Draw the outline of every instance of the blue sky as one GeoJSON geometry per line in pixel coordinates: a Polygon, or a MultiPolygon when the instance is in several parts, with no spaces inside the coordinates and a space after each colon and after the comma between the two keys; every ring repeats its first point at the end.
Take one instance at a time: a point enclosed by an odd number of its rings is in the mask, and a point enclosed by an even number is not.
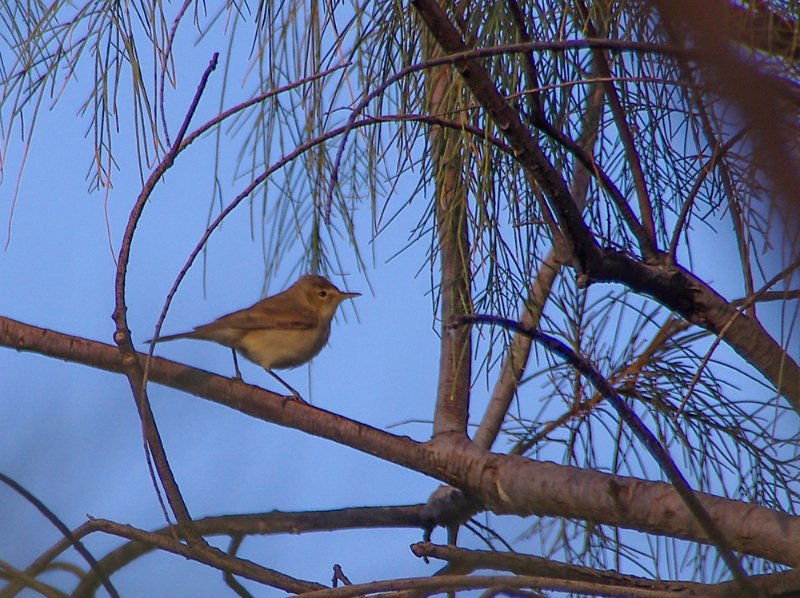
{"type": "MultiPolygon", "coordinates": [[[[0,469],[36,495],[72,528],[84,522],[87,514],[152,530],[164,524],[145,464],[139,422],[127,382],[123,377],[38,356],[4,349],[0,351],[0,469]]],[[[150,397],[177,480],[193,516],[284,510],[310,510],[423,502],[438,485],[435,481],[330,442],[265,423],[172,390],[150,385],[150,397]]],[[[54,109],[41,111],[14,209],[9,246],[0,255],[0,314],[22,322],[111,343],[115,267],[108,241],[103,193],[87,194],[86,174],[92,149],[87,120],[75,116],[85,93],[71,86],[54,109]]],[[[421,201],[404,212],[370,247],[371,228],[367,210],[358,218],[359,236],[370,250],[369,285],[353,265],[348,287],[365,295],[343,306],[335,323],[330,344],[310,366],[280,374],[315,405],[379,428],[432,417],[439,357],[424,241],[388,261],[406,241],[424,206],[421,201]]],[[[130,328],[138,348],[150,337],[167,293],[186,258],[205,230],[211,195],[214,138],[201,140],[181,156],[149,201],[135,237],[127,286],[130,328]]],[[[373,530],[248,539],[241,554],[289,575],[328,584],[336,562],[354,582],[430,574],[438,568],[414,558],[407,546],[422,538],[419,530],[382,532],[373,530]]],[[[264,286],[264,263],[260,239],[251,239],[251,211],[243,203],[211,238],[204,279],[203,262],[195,264],[180,289],[163,328],[164,334],[183,331],[259,300],[264,286]]],[[[113,577],[122,595],[140,594],[214,596],[226,591],[220,574],[169,555],[149,555],[113,577]]],[[[6,539],[0,558],[22,568],[60,538],[58,532],[17,495],[0,486],[0,538],[6,539]]],[[[129,211],[141,188],[123,90],[120,102],[122,131],[116,151],[119,165],[108,199],[108,222],[116,255],[129,211]]],[[[157,354],[230,377],[234,373],[229,350],[213,344],[186,340],[158,346],[157,354]]],[[[214,47],[208,38],[179,67],[179,88],[168,103],[173,133],[214,47]]],[[[717,255],[699,275],[708,275],[728,298],[740,297],[735,254],[709,242],[702,250],[717,255]]],[[[23,142],[13,141],[0,191],[0,221],[9,221],[23,142]]],[[[258,366],[242,363],[244,380],[280,392],[274,381],[258,366]]],[[[219,74],[215,74],[195,125],[215,112],[219,74]]],[[[428,423],[409,423],[391,430],[423,441],[431,434],[428,423]]],[[[98,555],[120,542],[97,534],[86,543],[98,555]]],[[[482,379],[475,387],[472,414],[477,420],[487,396],[482,379]]],[[[228,199],[242,188],[243,182],[226,180],[228,199]]],[[[284,272],[269,288],[276,293],[292,275],[284,272]]],[[[528,387],[526,396],[534,401],[539,389],[528,387]]],[[[70,579],[59,572],[48,579],[70,579]]],[[[479,546],[462,533],[465,544],[479,546]]]]}
{"type": "MultiPolygon", "coordinates": [[[[164,524],[147,471],[134,401],[123,377],[30,354],[4,350],[0,352],[0,393],[4,412],[0,424],[0,469],[36,495],[72,528],[83,523],[87,514],[154,530],[164,524]]],[[[261,422],[178,392],[150,385],[150,396],[173,468],[193,515],[330,508],[423,502],[438,484],[431,480],[335,444],[261,422]]],[[[85,177],[91,154],[91,142],[83,137],[88,123],[74,116],[81,94],[66,95],[53,111],[42,111],[19,191],[8,249],[0,254],[0,313],[23,322],[112,343],[114,264],[108,243],[102,193],[87,194],[85,177]]],[[[375,268],[369,272],[374,294],[354,269],[350,285],[365,295],[343,307],[335,323],[330,344],[310,366],[281,374],[306,397],[321,407],[381,428],[408,420],[431,419],[439,341],[433,328],[428,274],[413,278],[424,258],[424,247],[419,244],[385,265],[384,261],[398,250],[391,233],[375,245],[375,268]]],[[[130,326],[139,349],[150,335],[172,282],[205,229],[210,196],[209,155],[214,142],[206,140],[185,153],[154,194],[136,233],[127,288],[130,326]]],[[[249,209],[243,204],[211,239],[204,294],[202,261],[195,265],[177,295],[163,330],[183,331],[259,300],[265,280],[261,244],[251,239],[249,209]]],[[[380,540],[378,531],[248,540],[242,550],[246,557],[255,545],[262,553],[257,560],[284,573],[328,583],[336,562],[356,581],[432,572],[407,549],[422,536],[418,530],[391,532],[398,542],[380,541],[380,551],[364,549],[380,540]]],[[[156,587],[159,593],[202,596],[226,592],[220,575],[172,556],[148,556],[113,579],[124,596],[156,587]],[[153,568],[164,573],[156,584],[142,576],[153,568]]],[[[0,486],[0,538],[11,539],[1,557],[22,568],[58,539],[59,533],[18,496],[0,486]]],[[[120,167],[107,200],[115,254],[131,207],[140,190],[135,157],[125,136],[119,146],[120,167]]],[[[158,346],[158,354],[224,375],[233,375],[230,351],[210,343],[184,341],[158,346]]],[[[0,213],[9,218],[16,174],[12,159],[0,190],[0,213]]],[[[274,381],[258,366],[241,364],[245,381],[279,391],[274,381]]],[[[423,440],[429,432],[429,425],[410,424],[394,430],[423,440]]],[[[97,554],[120,541],[97,537],[87,541],[97,554]]],[[[403,216],[394,228],[403,241],[408,235],[403,216]]],[[[186,74],[185,85],[191,92],[196,79],[186,74]]],[[[280,290],[282,281],[271,281],[271,293],[280,290]]]]}

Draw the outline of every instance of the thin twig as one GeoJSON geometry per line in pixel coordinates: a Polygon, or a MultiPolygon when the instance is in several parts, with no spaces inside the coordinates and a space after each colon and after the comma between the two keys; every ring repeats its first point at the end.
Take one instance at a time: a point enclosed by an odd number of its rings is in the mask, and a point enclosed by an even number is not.
{"type": "Polygon", "coordinates": [[[354,123],[370,103],[398,81],[413,73],[438,66],[457,63],[472,58],[488,57],[506,54],[549,51],[562,52],[574,49],[582,49],[594,47],[620,51],[647,52],[673,54],[687,51],[673,46],[660,45],[626,41],[585,39],[564,41],[538,42],[502,45],[490,48],[482,48],[447,55],[405,67],[387,79],[366,96],[353,109],[333,163],[326,200],[326,218],[329,222],[332,207],[334,190],[338,177],[338,172],[344,152],[346,142],[354,123]]]}
{"type": "Polygon", "coordinates": [[[717,145],[712,156],[700,170],[700,172],[694,184],[683,205],[675,226],[669,247],[668,254],[670,262],[674,263],[680,235],[696,196],[707,176],[716,165],[727,153],[747,132],[746,127],[741,130],[722,146],[717,145]]]}
{"type": "Polygon", "coordinates": [[[185,0],[178,12],[174,20],[168,35],[167,44],[162,54],[159,87],[159,103],[163,129],[167,146],[172,147],[170,140],[165,111],[164,102],[165,77],[168,68],[167,64],[171,56],[172,47],[177,28],[185,12],[192,3],[192,0],[185,0]]]}
{"type": "Polygon", "coordinates": [[[186,114],[173,146],[151,175],[142,190],[131,212],[122,241],[118,262],[115,289],[116,304],[113,318],[116,325],[114,339],[118,346],[137,405],[146,441],[171,507],[179,523],[186,527],[190,543],[205,543],[193,528],[188,510],[170,468],[149,403],[146,392],[146,380],[130,339],[130,331],[127,325],[125,293],[126,276],[133,236],[147,200],[164,174],[172,165],[181,149],[181,144],[204,90],[209,77],[217,65],[218,54],[214,54],[199,83],[198,88],[186,114]]]}
{"type": "MultiPolygon", "coordinates": [[[[641,228],[631,229],[639,242],[640,248],[646,260],[656,256],[657,249],[651,202],[647,190],[640,158],[622,105],[611,77],[611,70],[603,50],[598,48],[592,48],[591,52],[601,76],[605,79],[602,84],[612,113],[632,176],[639,203],[639,209],[642,219],[641,228]]],[[[582,0],[575,0],[576,5],[583,19],[583,25],[590,37],[597,38],[598,36],[587,9],[582,0]]]]}

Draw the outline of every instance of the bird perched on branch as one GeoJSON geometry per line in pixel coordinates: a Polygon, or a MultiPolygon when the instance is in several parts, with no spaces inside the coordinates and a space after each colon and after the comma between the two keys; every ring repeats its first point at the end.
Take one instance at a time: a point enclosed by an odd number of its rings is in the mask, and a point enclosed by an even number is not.
{"type": "Polygon", "coordinates": [[[245,309],[223,316],[211,323],[196,327],[193,331],[160,337],[145,342],[162,342],[186,338],[212,341],[232,349],[237,379],[241,379],[236,355],[237,351],[249,360],[261,366],[290,391],[295,399],[303,401],[299,393],[274,373],[273,369],[291,369],[306,363],[318,354],[327,342],[331,331],[331,322],[340,303],[346,299],[360,296],[360,293],[343,292],[322,276],[309,274],[302,277],[285,291],[266,298],[245,309]]]}

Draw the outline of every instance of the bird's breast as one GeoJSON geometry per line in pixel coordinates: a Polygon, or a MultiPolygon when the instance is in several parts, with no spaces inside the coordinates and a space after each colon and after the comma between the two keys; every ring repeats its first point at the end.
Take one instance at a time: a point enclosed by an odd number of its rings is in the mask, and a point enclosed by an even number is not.
{"type": "Polygon", "coordinates": [[[243,356],[268,370],[277,369],[288,369],[297,367],[309,361],[320,352],[325,345],[330,334],[330,326],[313,329],[299,330],[287,330],[267,329],[247,331],[237,347],[243,356]]]}

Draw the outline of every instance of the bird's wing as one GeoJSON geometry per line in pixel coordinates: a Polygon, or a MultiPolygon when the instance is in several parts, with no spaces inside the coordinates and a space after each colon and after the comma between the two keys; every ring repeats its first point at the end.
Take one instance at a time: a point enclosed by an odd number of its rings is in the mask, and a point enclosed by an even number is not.
{"type": "Polygon", "coordinates": [[[242,330],[276,329],[289,330],[308,330],[318,326],[319,317],[312,309],[295,307],[287,311],[280,306],[276,309],[257,304],[253,307],[235,312],[222,317],[210,324],[199,328],[213,327],[218,328],[232,328],[242,330]]]}

